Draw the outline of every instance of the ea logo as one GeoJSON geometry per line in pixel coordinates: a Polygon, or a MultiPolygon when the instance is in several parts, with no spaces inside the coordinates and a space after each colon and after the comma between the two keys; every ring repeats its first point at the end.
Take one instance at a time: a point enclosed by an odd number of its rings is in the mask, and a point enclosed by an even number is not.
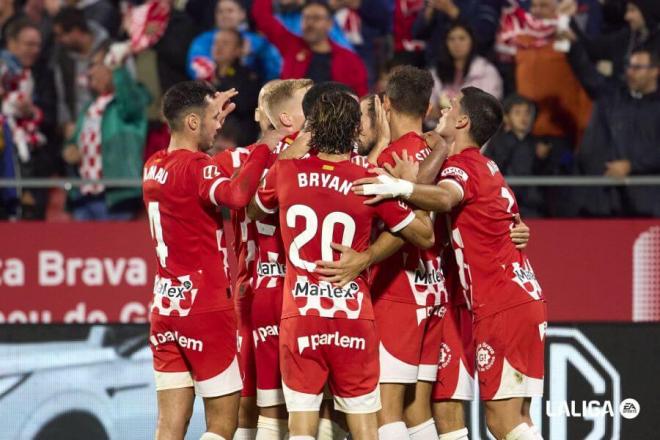
{"type": "Polygon", "coordinates": [[[636,418],[639,414],[641,407],[637,400],[631,398],[627,398],[621,402],[619,407],[619,411],[622,417],[626,419],[632,419],[636,418]]]}

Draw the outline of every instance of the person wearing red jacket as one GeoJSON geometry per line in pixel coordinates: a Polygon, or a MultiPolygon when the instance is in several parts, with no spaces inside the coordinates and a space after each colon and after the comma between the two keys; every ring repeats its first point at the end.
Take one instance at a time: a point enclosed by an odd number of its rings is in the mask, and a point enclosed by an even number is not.
{"type": "Polygon", "coordinates": [[[307,3],[302,12],[302,36],[298,36],[290,32],[273,14],[272,0],[254,0],[252,8],[252,14],[259,31],[263,32],[271,43],[277,47],[283,57],[282,79],[309,78],[317,83],[327,81],[336,81],[344,83],[353,88],[360,97],[368,92],[367,74],[366,67],[358,55],[333,43],[328,37],[332,24],[332,10],[324,3],[313,1],[307,3]]]}

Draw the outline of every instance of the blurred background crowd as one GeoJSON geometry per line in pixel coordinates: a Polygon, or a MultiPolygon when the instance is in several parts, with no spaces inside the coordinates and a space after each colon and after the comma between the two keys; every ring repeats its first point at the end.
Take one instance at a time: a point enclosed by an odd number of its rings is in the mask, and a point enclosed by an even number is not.
{"type": "MultiPolygon", "coordinates": [[[[660,0],[649,0],[273,0],[129,0],[0,0],[0,89],[1,105],[0,178],[77,177],[88,179],[140,179],[145,158],[167,145],[169,134],[158,110],[162,93],[176,82],[198,78],[209,80],[220,90],[238,88],[237,109],[225,123],[218,140],[218,149],[249,145],[259,134],[253,117],[261,84],[275,78],[310,78],[317,82],[334,80],[348,84],[360,95],[382,92],[389,71],[396,65],[411,64],[431,71],[435,84],[427,125],[433,129],[442,108],[465,86],[477,86],[502,99],[506,114],[505,126],[489,143],[487,153],[507,176],[611,176],[660,175],[660,93],[658,89],[660,46],[660,0]]],[[[92,184],[69,190],[0,187],[0,219],[97,220],[125,220],[141,215],[141,188],[116,188],[92,184]]],[[[524,217],[660,217],[660,186],[590,187],[546,187],[514,187],[524,217]]]]}

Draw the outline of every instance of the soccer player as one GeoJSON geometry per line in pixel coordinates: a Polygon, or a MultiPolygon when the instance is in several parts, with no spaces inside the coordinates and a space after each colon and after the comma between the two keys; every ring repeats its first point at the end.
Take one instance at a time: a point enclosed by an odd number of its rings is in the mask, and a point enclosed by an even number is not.
{"type": "Polygon", "coordinates": [[[150,228],[158,262],[151,313],[150,343],[153,354],[159,413],[156,437],[160,439],[183,439],[192,410],[195,394],[203,397],[208,431],[201,436],[203,440],[231,439],[235,429],[240,391],[242,386],[237,357],[236,320],[227,274],[227,253],[221,218],[217,211],[220,204],[236,210],[247,205],[280,133],[269,133],[251,153],[240,173],[233,178],[205,153],[212,147],[215,138],[226,117],[236,107],[231,101],[237,91],[216,92],[208,83],[196,81],[179,83],[168,90],[163,99],[163,112],[172,133],[169,147],[153,155],[145,164],[143,178],[144,202],[149,216],[150,228]]]}
{"type": "MultiPolygon", "coordinates": [[[[516,221],[518,207],[514,196],[494,162],[482,155],[480,149],[497,130],[502,123],[502,108],[496,98],[474,87],[462,89],[462,94],[451,101],[451,106],[443,115],[445,129],[454,139],[452,154],[445,162],[437,185],[419,185],[407,180],[381,176],[356,182],[354,189],[358,194],[377,195],[368,202],[375,203],[389,197],[401,197],[423,209],[451,214],[451,237],[461,286],[474,317],[473,334],[480,395],[485,405],[487,427],[496,438],[510,440],[535,440],[541,438],[529,415],[531,397],[542,395],[544,370],[544,340],[546,324],[546,308],[541,289],[526,255],[511,242],[509,234],[516,221]]],[[[398,161],[396,174],[414,181],[414,169],[411,162],[398,161]]]]}
{"type": "Polygon", "coordinates": [[[263,213],[274,213],[278,209],[287,259],[282,320],[280,327],[280,356],[286,405],[290,414],[289,427],[291,439],[298,440],[312,439],[316,434],[319,410],[326,381],[334,397],[335,408],[346,413],[349,429],[354,439],[374,439],[377,435],[376,411],[380,410],[378,342],[368,287],[364,274],[342,289],[320,280],[313,261],[322,259],[331,260],[334,252],[330,246],[332,241],[363,251],[368,247],[374,217],[381,218],[389,228],[419,246],[428,247],[433,244],[430,220],[422,215],[416,216],[406,205],[394,203],[370,206],[350,192],[351,181],[368,174],[366,170],[350,162],[350,155],[359,132],[360,112],[357,101],[345,93],[325,93],[312,108],[306,123],[311,134],[310,147],[319,153],[304,159],[278,161],[269,171],[263,188],[258,191],[256,201],[263,213]]]}
{"type": "MultiPolygon", "coordinates": [[[[287,414],[282,390],[279,357],[279,325],[281,316],[285,267],[285,250],[283,246],[279,228],[279,218],[275,215],[269,215],[253,223],[256,228],[255,242],[256,248],[256,262],[252,279],[252,291],[254,292],[251,309],[251,324],[256,370],[256,402],[259,409],[259,417],[257,427],[257,440],[278,440],[283,438],[287,432],[287,414]]],[[[305,119],[302,110],[302,98],[313,83],[307,79],[281,80],[264,91],[260,113],[267,115],[272,126],[289,134],[279,142],[275,152],[268,161],[267,168],[272,166],[280,152],[294,141],[296,133],[301,129],[305,119]]]]}

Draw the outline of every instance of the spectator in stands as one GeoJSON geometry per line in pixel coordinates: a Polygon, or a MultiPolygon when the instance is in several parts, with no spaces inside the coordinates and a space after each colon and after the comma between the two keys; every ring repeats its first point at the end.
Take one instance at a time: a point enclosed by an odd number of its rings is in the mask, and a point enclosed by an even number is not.
{"type": "MultiPolygon", "coordinates": [[[[140,178],[142,173],[142,159],[147,130],[147,118],[146,111],[149,101],[149,96],[145,89],[135,81],[124,65],[106,65],[104,61],[107,50],[107,43],[92,52],[88,76],[90,92],[94,97],[78,116],[75,133],[63,151],[63,158],[76,172],[82,179],[97,179],[101,178],[120,179],[140,178]]],[[[88,184],[70,193],[70,204],[75,220],[131,220],[142,204],[140,188],[106,188],[101,184],[88,184]]]]}
{"type": "Polygon", "coordinates": [[[379,62],[386,57],[383,51],[384,41],[381,40],[391,32],[393,10],[388,0],[329,0],[328,3],[334,12],[334,17],[346,38],[364,62],[368,73],[369,85],[375,83],[379,62]]]}
{"type": "MultiPolygon", "coordinates": [[[[594,110],[578,154],[578,166],[581,174],[610,176],[616,178],[638,175],[660,174],[660,126],[659,122],[660,108],[660,91],[658,87],[660,64],[657,52],[644,48],[639,48],[632,51],[626,70],[626,81],[609,81],[595,69],[582,45],[577,43],[572,45],[569,60],[578,77],[595,101],[594,110]]],[[[631,186],[620,188],[595,188],[582,190],[583,214],[602,216],[622,214],[633,216],[660,216],[660,187],[631,186]]]]}
{"type": "Polygon", "coordinates": [[[255,142],[258,131],[258,126],[254,120],[254,110],[257,106],[258,96],[261,83],[256,72],[241,64],[243,41],[241,33],[236,30],[225,29],[216,32],[213,50],[213,60],[216,67],[212,81],[217,90],[228,90],[234,88],[240,92],[233,100],[237,107],[227,118],[240,127],[238,139],[239,144],[245,146],[255,142]]]}
{"type": "Polygon", "coordinates": [[[218,0],[215,11],[216,28],[203,33],[195,38],[188,51],[187,62],[187,70],[190,77],[196,79],[209,79],[205,76],[213,72],[212,61],[212,49],[215,36],[219,30],[235,30],[241,33],[245,45],[242,49],[243,63],[252,70],[256,71],[263,80],[271,80],[280,76],[282,60],[277,49],[262,36],[254,32],[249,31],[246,22],[247,13],[240,0],[218,0]]]}
{"type": "Polygon", "coordinates": [[[299,78],[310,78],[316,82],[335,81],[342,82],[352,87],[359,96],[366,94],[368,89],[366,68],[358,55],[338,45],[329,39],[329,33],[332,26],[332,10],[324,3],[315,1],[307,3],[302,10],[302,38],[286,29],[284,25],[273,16],[271,0],[254,0],[252,11],[257,26],[278,49],[282,55],[283,59],[282,79],[299,78]]]}
{"type": "Polygon", "coordinates": [[[518,6],[509,10],[503,16],[498,38],[498,50],[504,56],[513,56],[515,60],[515,80],[517,92],[535,102],[538,111],[533,133],[538,136],[549,136],[567,138],[574,145],[578,142],[588,122],[592,103],[572,71],[566,57],[568,41],[557,41],[558,29],[568,25],[568,17],[560,19],[557,0],[532,0],[529,13],[518,6]]]}
{"type": "MultiPolygon", "coordinates": [[[[0,175],[9,178],[34,177],[47,177],[52,171],[53,165],[46,149],[47,140],[43,133],[44,114],[40,106],[43,90],[40,90],[33,74],[33,68],[39,57],[42,39],[38,26],[25,18],[19,18],[11,21],[6,31],[7,49],[0,51],[0,100],[1,104],[0,126],[2,133],[0,140],[2,144],[0,155],[0,175]]],[[[0,199],[10,207],[4,215],[13,215],[25,219],[43,219],[47,191],[32,189],[20,191],[13,189],[3,190],[0,199]]]]}
{"type": "Polygon", "coordinates": [[[426,48],[426,41],[419,39],[415,39],[413,32],[413,26],[418,17],[423,11],[425,7],[425,0],[394,0],[393,34],[394,44],[394,56],[392,62],[392,67],[401,64],[407,64],[422,68],[426,66],[425,52],[426,48]]]}
{"type": "Polygon", "coordinates": [[[432,109],[429,119],[437,121],[442,108],[449,107],[449,100],[459,95],[462,88],[470,86],[478,87],[500,99],[502,98],[502,80],[495,66],[483,57],[477,55],[473,31],[469,26],[460,22],[454,22],[449,27],[442,43],[439,47],[439,53],[435,66],[430,69],[434,80],[434,87],[431,99],[432,109]]]}
{"type": "Polygon", "coordinates": [[[6,41],[6,27],[9,22],[14,16],[15,13],[14,0],[0,0],[0,48],[4,48],[6,41]]]}
{"type": "MultiPolygon", "coordinates": [[[[534,121],[535,108],[532,101],[519,95],[515,94],[504,99],[505,121],[504,128],[492,138],[487,147],[486,155],[494,160],[504,175],[531,176],[570,174],[572,166],[572,157],[569,146],[559,142],[555,139],[544,139],[534,136],[531,132],[534,121]]],[[[549,214],[551,209],[556,206],[556,191],[552,190],[548,191],[538,187],[518,187],[515,191],[521,213],[525,217],[536,217],[549,214]]]]}
{"type": "Polygon", "coordinates": [[[120,20],[121,16],[117,8],[114,3],[108,0],[75,0],[67,2],[70,5],[75,5],[77,8],[82,10],[87,20],[93,21],[103,27],[111,38],[117,37],[120,27],[120,20]]]}
{"type": "MultiPolygon", "coordinates": [[[[644,45],[650,48],[656,52],[660,52],[660,0],[628,0],[623,17],[628,25],[615,32],[608,32],[596,37],[591,38],[584,34],[573,20],[571,27],[585,47],[592,61],[599,63],[599,71],[606,76],[623,77],[625,70],[625,64],[634,48],[644,45]]],[[[578,10],[575,6],[572,11],[578,10]]]]}
{"type": "Polygon", "coordinates": [[[73,124],[77,116],[91,99],[90,89],[86,86],[86,79],[92,56],[100,47],[108,41],[108,33],[98,25],[88,21],[81,10],[71,7],[67,7],[60,10],[54,18],[53,25],[53,31],[57,44],[53,60],[53,65],[57,98],[58,121],[63,127],[65,137],[69,137],[73,131],[73,124]]]}
{"type": "Polygon", "coordinates": [[[499,22],[500,15],[504,0],[429,0],[422,13],[417,17],[412,31],[415,38],[428,41],[427,57],[430,64],[435,63],[438,59],[438,54],[435,48],[442,46],[446,35],[452,23],[458,20],[470,25],[475,32],[473,42],[475,52],[485,56],[491,52],[499,22]]]}

